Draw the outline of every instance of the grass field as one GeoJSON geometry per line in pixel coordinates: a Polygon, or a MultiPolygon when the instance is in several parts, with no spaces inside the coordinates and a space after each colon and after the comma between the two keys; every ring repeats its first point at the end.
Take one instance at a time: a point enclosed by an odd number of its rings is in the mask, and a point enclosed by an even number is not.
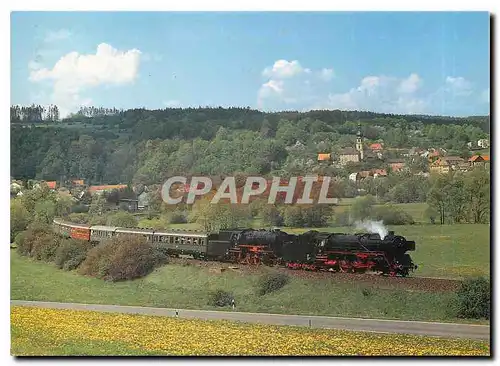
{"type": "Polygon", "coordinates": [[[11,349],[12,355],[44,355],[48,356],[69,355],[299,355],[450,355],[488,356],[490,352],[490,342],[403,335],[392,335],[368,333],[240,323],[225,321],[205,321],[149,316],[21,307],[12,307],[11,312],[12,342],[11,349]]]}
{"type": "Polygon", "coordinates": [[[369,284],[336,282],[335,276],[319,279],[300,278],[292,276],[289,283],[282,289],[276,292],[262,296],[257,295],[259,275],[238,273],[233,271],[226,271],[222,273],[211,273],[208,268],[170,264],[160,268],[151,274],[138,280],[114,283],[106,282],[98,279],[81,276],[74,272],[67,272],[57,269],[54,265],[27,259],[11,252],[11,299],[145,306],[194,309],[217,310],[209,304],[210,294],[219,288],[234,293],[239,311],[379,318],[437,321],[460,321],[454,317],[449,305],[454,293],[436,293],[409,291],[401,289],[373,289],[369,284]]]}

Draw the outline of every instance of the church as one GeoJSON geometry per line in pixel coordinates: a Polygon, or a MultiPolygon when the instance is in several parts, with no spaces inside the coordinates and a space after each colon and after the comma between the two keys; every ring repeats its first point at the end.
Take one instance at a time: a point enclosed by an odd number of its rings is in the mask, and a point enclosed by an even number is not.
{"type": "Polygon", "coordinates": [[[339,163],[343,166],[349,163],[357,163],[368,160],[372,159],[381,158],[368,149],[365,149],[363,136],[361,130],[361,124],[358,124],[358,128],[356,140],[355,148],[349,147],[342,149],[339,153],[339,163]]]}

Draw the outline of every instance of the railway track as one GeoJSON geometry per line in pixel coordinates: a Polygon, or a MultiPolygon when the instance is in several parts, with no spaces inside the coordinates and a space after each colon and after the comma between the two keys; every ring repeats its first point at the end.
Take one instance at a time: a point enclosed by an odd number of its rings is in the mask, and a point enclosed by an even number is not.
{"type": "Polygon", "coordinates": [[[267,273],[270,271],[276,271],[287,274],[293,277],[304,279],[312,279],[334,281],[340,283],[347,283],[358,284],[362,287],[367,286],[386,289],[401,289],[413,291],[434,292],[451,292],[455,291],[459,288],[461,281],[457,279],[450,279],[426,277],[391,277],[383,276],[373,273],[345,273],[317,272],[297,270],[292,270],[282,267],[251,266],[217,262],[206,261],[184,257],[185,258],[174,258],[169,259],[171,264],[188,265],[196,267],[208,269],[213,268],[223,268],[242,275],[251,274],[257,275],[267,273]]]}

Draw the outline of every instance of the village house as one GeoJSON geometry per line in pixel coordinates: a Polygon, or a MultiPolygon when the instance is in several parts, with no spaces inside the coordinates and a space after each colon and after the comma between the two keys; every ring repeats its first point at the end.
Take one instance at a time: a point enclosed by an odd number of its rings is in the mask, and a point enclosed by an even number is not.
{"type": "Polygon", "coordinates": [[[97,194],[101,194],[105,192],[106,191],[111,191],[115,189],[119,190],[127,187],[127,185],[121,184],[117,185],[107,185],[95,186],[91,186],[88,188],[88,192],[92,195],[97,194]]]}
{"type": "Polygon", "coordinates": [[[463,170],[465,166],[464,165],[465,160],[463,158],[456,156],[449,156],[445,157],[442,157],[437,160],[431,164],[429,168],[431,173],[437,173],[442,174],[447,173],[453,170],[463,170]]]}
{"type": "Polygon", "coordinates": [[[403,170],[405,166],[405,164],[404,160],[400,159],[389,159],[387,162],[393,173],[394,172],[399,172],[403,170]]]}
{"type": "Polygon", "coordinates": [[[57,187],[57,182],[55,181],[45,181],[47,182],[43,182],[52,190],[55,190],[57,187]]]}
{"type": "Polygon", "coordinates": [[[331,154],[327,153],[319,153],[318,156],[317,160],[320,162],[327,162],[331,161],[331,154]]]}
{"type": "Polygon", "coordinates": [[[387,173],[385,169],[373,169],[369,171],[362,171],[353,173],[349,175],[349,180],[356,182],[365,179],[369,177],[377,178],[382,177],[386,177],[387,173]]]}
{"type": "Polygon", "coordinates": [[[482,156],[484,155],[475,155],[468,159],[469,166],[473,167],[478,166],[486,166],[488,163],[489,165],[490,160],[488,155],[482,156]]]}
{"type": "Polygon", "coordinates": [[[372,169],[371,172],[374,178],[382,177],[386,177],[387,175],[387,171],[384,169],[372,169]]]}
{"type": "Polygon", "coordinates": [[[383,150],[383,147],[381,143],[374,143],[369,146],[369,148],[370,148],[372,152],[378,152],[383,150]]]}
{"type": "Polygon", "coordinates": [[[84,180],[82,179],[73,179],[71,182],[73,186],[78,187],[84,186],[84,180]]]}
{"type": "Polygon", "coordinates": [[[342,149],[339,154],[339,158],[340,164],[344,166],[350,162],[355,163],[359,163],[360,161],[360,156],[359,152],[355,149],[351,147],[347,147],[347,148],[342,149]]]}
{"type": "Polygon", "coordinates": [[[489,140],[487,139],[481,139],[477,141],[477,145],[480,147],[484,149],[489,148],[489,140]]]}

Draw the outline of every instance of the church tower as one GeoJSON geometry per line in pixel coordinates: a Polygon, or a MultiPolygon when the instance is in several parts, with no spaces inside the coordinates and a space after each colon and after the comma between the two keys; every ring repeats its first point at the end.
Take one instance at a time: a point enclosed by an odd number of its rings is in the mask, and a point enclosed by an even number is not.
{"type": "Polygon", "coordinates": [[[364,156],[363,139],[361,131],[361,125],[362,124],[358,123],[358,129],[356,143],[356,149],[358,152],[360,156],[360,161],[362,161],[364,160],[364,156]]]}

